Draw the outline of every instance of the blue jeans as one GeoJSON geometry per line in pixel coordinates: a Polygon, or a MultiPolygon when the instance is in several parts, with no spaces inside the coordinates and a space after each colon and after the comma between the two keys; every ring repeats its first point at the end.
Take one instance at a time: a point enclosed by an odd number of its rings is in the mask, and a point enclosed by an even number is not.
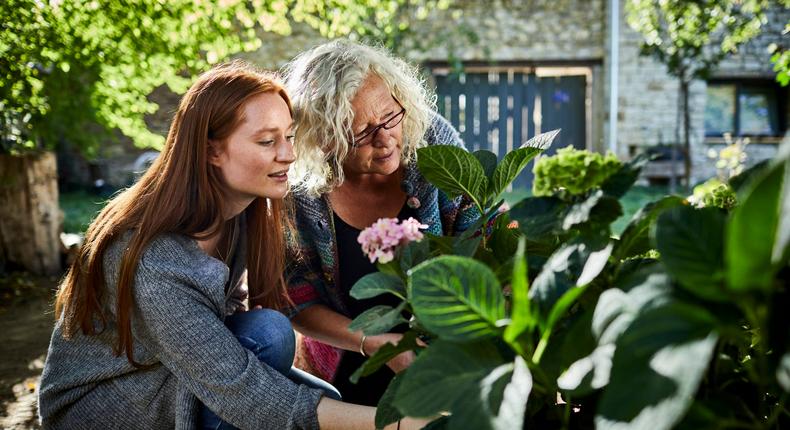
{"type": "MultiPolygon", "coordinates": [[[[290,321],[282,313],[269,309],[260,309],[235,314],[226,318],[225,324],[237,338],[242,346],[253,352],[258,359],[283,374],[296,383],[323,390],[325,396],[333,399],[340,400],[340,393],[329,383],[292,366],[295,352],[295,337],[290,321]]],[[[223,421],[213,412],[201,404],[199,408],[199,416],[202,429],[223,430],[236,429],[232,425],[223,421]]]]}

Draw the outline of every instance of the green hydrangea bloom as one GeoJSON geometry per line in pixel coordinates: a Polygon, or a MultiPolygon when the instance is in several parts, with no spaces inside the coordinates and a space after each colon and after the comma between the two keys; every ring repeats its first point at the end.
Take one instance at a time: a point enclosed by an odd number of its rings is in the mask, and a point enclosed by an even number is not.
{"type": "Polygon", "coordinates": [[[570,146],[558,150],[554,156],[540,158],[535,164],[534,168],[533,195],[538,196],[546,196],[561,192],[573,195],[580,195],[593,188],[600,186],[607,178],[620,169],[622,164],[614,154],[603,155],[585,150],[578,150],[570,146]]]}
{"type": "Polygon", "coordinates": [[[694,188],[693,194],[689,200],[698,207],[715,207],[730,210],[737,205],[737,200],[735,192],[728,184],[724,183],[718,179],[714,178],[699,185],[694,188]]]}

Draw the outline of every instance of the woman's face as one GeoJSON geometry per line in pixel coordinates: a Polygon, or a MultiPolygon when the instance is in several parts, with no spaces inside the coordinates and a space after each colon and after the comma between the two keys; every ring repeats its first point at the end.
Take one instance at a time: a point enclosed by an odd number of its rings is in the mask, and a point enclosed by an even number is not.
{"type": "MultiPolygon", "coordinates": [[[[402,122],[389,129],[381,127],[366,138],[360,146],[351,149],[343,167],[346,175],[352,174],[373,174],[388,175],[396,172],[400,165],[402,142],[402,122]]],[[[387,86],[378,76],[370,74],[351,101],[354,117],[351,128],[353,136],[361,136],[391,119],[402,111],[402,107],[393,97],[387,86]]]]}
{"type": "Polygon", "coordinates": [[[257,197],[277,199],[283,198],[288,190],[288,168],[295,158],[292,145],[293,141],[292,120],[287,104],[279,94],[271,92],[254,96],[241,107],[242,122],[231,134],[223,144],[218,144],[211,157],[211,163],[219,168],[228,189],[229,197],[234,205],[238,204],[244,207],[257,197]]]}

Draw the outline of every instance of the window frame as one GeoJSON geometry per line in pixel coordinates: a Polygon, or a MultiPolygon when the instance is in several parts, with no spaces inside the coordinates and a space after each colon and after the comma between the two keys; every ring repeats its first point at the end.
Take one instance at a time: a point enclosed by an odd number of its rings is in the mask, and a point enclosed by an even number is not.
{"type": "MultiPolygon", "coordinates": [[[[784,136],[788,129],[788,120],[787,116],[788,102],[788,88],[780,86],[777,82],[768,79],[754,78],[720,78],[716,79],[710,79],[706,81],[707,86],[716,86],[733,85],[735,88],[735,93],[733,121],[732,127],[733,131],[732,138],[747,138],[758,141],[778,141],[784,136]],[[775,93],[775,107],[777,115],[777,134],[743,134],[740,129],[741,101],[741,96],[744,92],[744,88],[767,89],[775,93]]],[[[707,141],[719,141],[723,139],[724,134],[710,134],[705,128],[704,136],[707,141]]]]}

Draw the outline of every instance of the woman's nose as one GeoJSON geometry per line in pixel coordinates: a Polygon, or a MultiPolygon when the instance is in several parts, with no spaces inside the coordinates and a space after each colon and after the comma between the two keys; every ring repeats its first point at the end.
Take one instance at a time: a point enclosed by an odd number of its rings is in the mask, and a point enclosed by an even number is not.
{"type": "Polygon", "coordinates": [[[277,157],[277,161],[284,163],[291,163],[295,161],[295,154],[293,149],[293,145],[289,139],[285,139],[278,149],[277,157]]]}
{"type": "Polygon", "coordinates": [[[373,146],[378,147],[382,147],[387,146],[391,136],[392,129],[386,129],[381,127],[373,133],[371,142],[373,146]]]}

